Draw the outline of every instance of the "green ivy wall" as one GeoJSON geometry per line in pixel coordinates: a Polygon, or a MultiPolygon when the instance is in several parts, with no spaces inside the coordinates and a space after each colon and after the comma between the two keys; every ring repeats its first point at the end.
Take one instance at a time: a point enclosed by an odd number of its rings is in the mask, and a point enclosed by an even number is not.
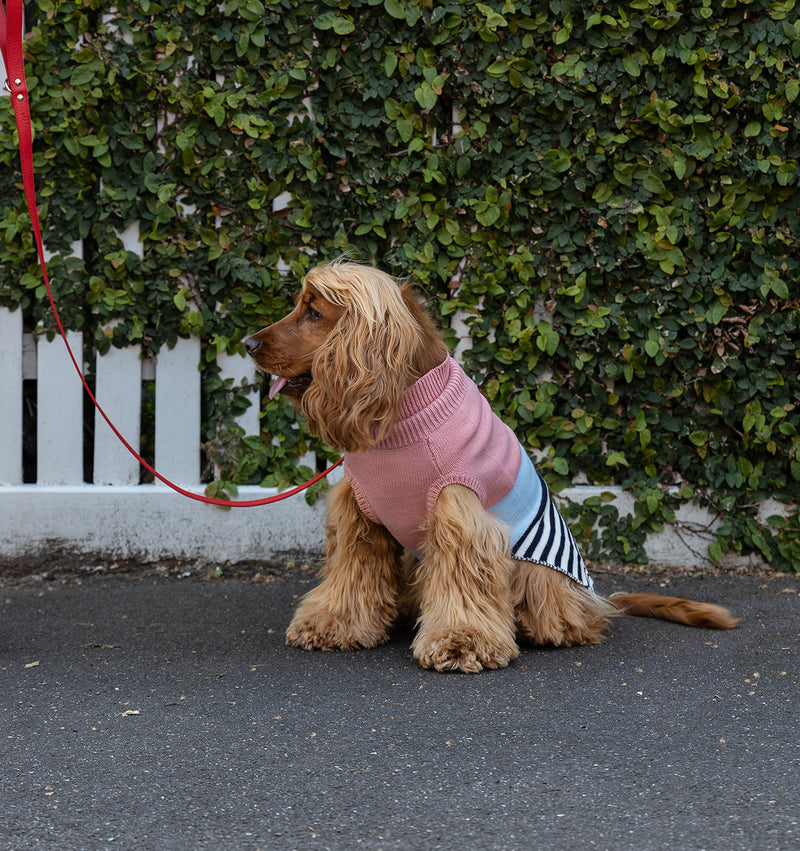
{"type": "MultiPolygon", "coordinates": [[[[635,515],[622,519],[600,497],[575,510],[573,520],[591,558],[641,561],[645,534],[672,521],[678,505],[695,499],[723,519],[710,558],[732,551],[756,554],[783,570],[800,570],[800,328],[798,155],[800,151],[800,14],[793,0],[637,0],[627,3],[366,0],[309,3],[292,0],[171,1],[37,0],[38,22],[27,41],[40,201],[48,222],[52,277],[65,321],[99,348],[135,342],[153,351],[191,333],[206,340],[206,434],[209,454],[229,481],[282,483],[300,474],[292,467],[310,440],[282,401],[266,405],[263,436],[239,442],[225,417],[243,402],[214,375],[213,356],[285,311],[307,266],[345,251],[417,280],[447,331],[454,317],[468,325],[471,343],[463,359],[501,416],[515,428],[556,490],[574,480],[624,486],[637,498],[635,515]],[[767,496],[790,505],[785,517],[760,524],[755,512],[767,496]],[[118,234],[138,221],[144,257],[124,250],[118,234]],[[69,245],[82,239],[84,260],[69,258],[69,245]]],[[[1,302],[22,309],[30,326],[51,329],[19,182],[14,138],[9,128],[0,139],[1,302]]],[[[1,101],[0,125],[12,128],[7,99],[1,101]]]]}

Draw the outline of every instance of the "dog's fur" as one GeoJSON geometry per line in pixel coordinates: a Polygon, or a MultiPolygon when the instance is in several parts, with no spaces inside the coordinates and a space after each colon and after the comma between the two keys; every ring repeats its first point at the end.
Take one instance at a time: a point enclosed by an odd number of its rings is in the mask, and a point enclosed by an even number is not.
{"type": "MultiPolygon", "coordinates": [[[[303,599],[287,631],[287,644],[307,649],[341,650],[373,647],[387,640],[391,627],[405,618],[418,628],[412,646],[414,656],[424,668],[470,672],[503,667],[518,655],[518,640],[540,645],[568,646],[599,643],[612,617],[624,614],[659,618],[689,625],[727,629],[740,622],[719,606],[651,594],[621,594],[605,600],[548,566],[512,559],[508,528],[483,507],[475,493],[460,484],[444,487],[432,513],[425,521],[421,560],[411,557],[387,531],[362,513],[346,478],[333,488],[328,501],[326,559],[322,582],[303,599]]],[[[390,434],[405,391],[420,377],[443,362],[449,352],[434,324],[410,287],[375,269],[347,261],[327,264],[309,271],[293,312],[247,339],[246,347],[260,369],[279,377],[278,386],[304,414],[310,429],[332,446],[349,452],[366,450],[390,434]]]]}

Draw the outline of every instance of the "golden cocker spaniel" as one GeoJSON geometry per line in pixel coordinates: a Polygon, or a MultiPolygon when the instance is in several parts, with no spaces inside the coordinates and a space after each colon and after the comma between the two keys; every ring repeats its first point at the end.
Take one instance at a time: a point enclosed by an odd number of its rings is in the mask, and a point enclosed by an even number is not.
{"type": "Polygon", "coordinates": [[[307,649],[341,650],[372,647],[386,641],[393,624],[405,618],[417,627],[412,652],[423,668],[469,672],[504,667],[518,655],[518,640],[540,645],[570,646],[600,642],[611,617],[623,614],[660,618],[690,625],[728,629],[739,623],[722,607],[653,594],[597,595],[573,537],[524,450],[451,356],[434,324],[411,288],[375,268],[340,260],[309,270],[292,313],[246,340],[246,349],[260,369],[275,376],[269,397],[282,392],[302,411],[312,432],[345,453],[345,476],[328,497],[326,558],[322,582],[303,598],[287,631],[287,644],[307,649]]]}

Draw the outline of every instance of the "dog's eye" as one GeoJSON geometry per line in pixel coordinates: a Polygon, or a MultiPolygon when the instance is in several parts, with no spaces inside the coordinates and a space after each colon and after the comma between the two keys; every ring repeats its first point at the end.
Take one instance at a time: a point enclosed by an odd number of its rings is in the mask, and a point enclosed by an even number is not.
{"type": "Polygon", "coordinates": [[[309,305],[306,309],[303,318],[312,321],[317,321],[322,319],[322,315],[314,309],[309,305]]]}

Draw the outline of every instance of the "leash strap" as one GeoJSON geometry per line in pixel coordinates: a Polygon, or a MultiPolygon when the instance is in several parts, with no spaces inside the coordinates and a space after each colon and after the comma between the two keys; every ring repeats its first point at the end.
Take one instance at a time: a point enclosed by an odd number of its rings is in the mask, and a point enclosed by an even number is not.
{"type": "Polygon", "coordinates": [[[8,77],[6,84],[11,96],[19,139],[20,158],[25,194],[47,294],[57,326],[71,360],[86,392],[97,410],[116,436],[137,461],[157,479],[177,493],[199,502],[225,507],[251,507],[270,504],[293,496],[321,480],[342,463],[343,458],[305,483],[276,495],[259,499],[231,501],[194,493],[174,483],[161,474],[140,455],[120,433],[98,402],[90,388],[67,339],[53,296],[47,274],[41,230],[35,196],[32,133],[29,97],[24,71],[23,30],[23,0],[7,0],[6,9],[0,0],[0,46],[8,77]]]}

